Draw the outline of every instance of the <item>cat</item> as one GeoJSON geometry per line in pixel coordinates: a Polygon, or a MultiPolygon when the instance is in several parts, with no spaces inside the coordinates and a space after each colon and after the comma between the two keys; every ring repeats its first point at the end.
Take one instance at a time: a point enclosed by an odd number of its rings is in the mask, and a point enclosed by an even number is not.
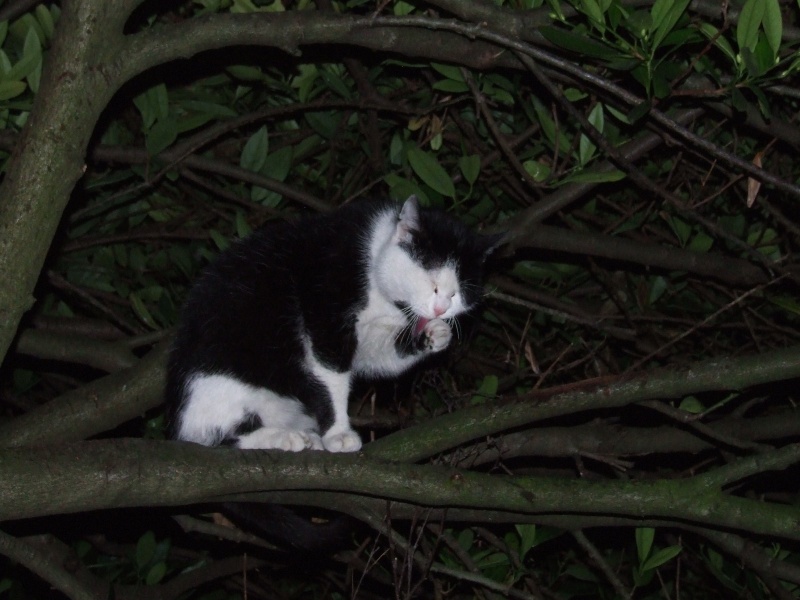
{"type": "Polygon", "coordinates": [[[482,296],[485,261],[502,240],[502,236],[479,235],[443,212],[421,208],[413,195],[400,206],[388,201],[360,201],[330,213],[293,222],[270,223],[233,245],[212,264],[189,293],[169,360],[167,386],[172,438],[211,446],[228,445],[243,449],[324,450],[331,452],[357,452],[363,444],[348,417],[348,397],[355,380],[394,378],[448,348],[462,326],[458,321],[478,306],[482,296]]]}

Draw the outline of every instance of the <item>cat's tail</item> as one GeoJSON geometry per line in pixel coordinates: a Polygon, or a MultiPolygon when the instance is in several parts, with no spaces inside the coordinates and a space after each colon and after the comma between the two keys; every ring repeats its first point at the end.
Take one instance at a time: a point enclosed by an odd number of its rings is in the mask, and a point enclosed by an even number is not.
{"type": "Polygon", "coordinates": [[[239,502],[223,503],[222,513],[239,527],[287,550],[303,554],[330,554],[347,546],[359,522],[351,517],[338,513],[330,513],[315,509],[313,513],[306,514],[302,509],[297,509],[282,505],[239,502]]]}

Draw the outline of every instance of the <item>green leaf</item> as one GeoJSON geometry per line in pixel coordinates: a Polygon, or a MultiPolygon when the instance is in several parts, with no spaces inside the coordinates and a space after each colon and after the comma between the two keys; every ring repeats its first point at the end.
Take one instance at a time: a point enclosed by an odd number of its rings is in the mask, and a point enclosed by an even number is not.
{"type": "Polygon", "coordinates": [[[546,107],[541,102],[534,98],[533,101],[533,107],[536,114],[536,119],[541,127],[543,132],[552,145],[558,147],[560,151],[567,152],[570,147],[570,143],[564,134],[562,130],[557,127],[555,122],[546,107]]]}
{"type": "Polygon", "coordinates": [[[596,0],[580,0],[581,9],[600,30],[604,30],[604,14],[596,0]]]}
{"type": "Polygon", "coordinates": [[[332,112],[309,112],[305,114],[305,119],[312,128],[323,137],[327,139],[333,139],[337,131],[339,120],[339,114],[332,112]]]}
{"type": "Polygon", "coordinates": [[[522,165],[525,170],[535,181],[540,182],[544,181],[551,175],[551,170],[549,166],[538,161],[529,160],[522,163],[522,165]]]}
{"type": "Polygon", "coordinates": [[[0,101],[8,100],[16,97],[22,94],[27,88],[27,84],[22,81],[5,81],[0,83],[0,101]]]}
{"type": "Polygon", "coordinates": [[[459,157],[458,164],[464,178],[470,186],[474,185],[479,175],[481,166],[480,155],[467,155],[459,157]]]}
{"type": "Polygon", "coordinates": [[[42,59],[41,44],[38,36],[32,27],[28,32],[25,39],[22,58],[16,63],[6,75],[5,79],[14,81],[18,81],[25,78],[41,65],[42,59]]]}
{"type": "MultiPolygon", "coordinates": [[[[757,70],[759,74],[766,74],[775,64],[775,56],[763,32],[759,32],[758,39],[753,54],[758,66],[757,70]]],[[[754,85],[753,90],[758,89],[758,85],[754,85]]]]}
{"type": "Polygon", "coordinates": [[[668,214],[667,219],[669,224],[676,236],[681,247],[685,247],[686,243],[687,243],[692,230],[692,225],[687,223],[679,218],[668,214]]]}
{"type": "Polygon", "coordinates": [[[165,562],[161,561],[154,565],[149,569],[145,579],[145,584],[149,586],[153,586],[158,584],[164,577],[166,575],[167,569],[165,562]]]}
{"type": "Polygon", "coordinates": [[[674,0],[656,0],[653,4],[650,13],[652,25],[653,29],[659,27],[666,17],[674,2],[674,0]]]}
{"type": "Polygon", "coordinates": [[[653,570],[671,560],[682,552],[682,546],[674,545],[658,550],[641,565],[641,570],[644,571],[653,570]]]}
{"type": "Polygon", "coordinates": [[[248,236],[252,231],[252,229],[247,221],[243,211],[241,210],[237,210],[235,220],[237,235],[240,239],[248,236]]]}
{"type": "Polygon", "coordinates": [[[443,195],[451,198],[455,198],[455,187],[451,178],[432,153],[426,152],[415,146],[408,147],[407,156],[410,165],[416,174],[423,182],[434,190],[443,195]]]}
{"type": "Polygon", "coordinates": [[[602,183],[619,181],[625,178],[626,174],[622,171],[615,169],[610,170],[600,169],[592,169],[588,170],[583,170],[568,176],[559,182],[559,186],[568,183],[602,183]]]}
{"type": "Polygon", "coordinates": [[[327,66],[319,70],[319,77],[324,81],[328,88],[340,96],[345,99],[351,99],[353,95],[351,91],[340,76],[334,72],[333,67],[327,66]]]}
{"type": "Polygon", "coordinates": [[[133,292],[129,295],[129,299],[132,305],[133,310],[143,323],[154,330],[159,328],[157,323],[141,297],[138,293],[133,292]]]}
{"type": "Polygon", "coordinates": [[[441,81],[435,82],[432,87],[437,90],[447,93],[463,93],[469,91],[469,86],[465,83],[447,79],[441,81]]]}
{"type": "Polygon", "coordinates": [[[496,396],[499,382],[497,375],[486,375],[476,393],[471,400],[471,404],[479,404],[483,403],[487,400],[496,396]]]}
{"type": "MultiPolygon", "coordinates": [[[[265,163],[261,170],[261,174],[274,180],[284,182],[291,168],[293,161],[294,151],[292,146],[285,146],[267,156],[265,163]]],[[[251,199],[266,206],[273,207],[277,206],[283,196],[276,192],[270,191],[260,187],[254,186],[251,191],[251,199]]]]}
{"type": "Polygon", "coordinates": [[[138,540],[135,551],[135,562],[139,570],[144,569],[154,557],[156,549],[156,541],[154,533],[151,531],[147,531],[138,540]]]}
{"type": "MultiPolygon", "coordinates": [[[[55,27],[54,19],[48,7],[44,6],[44,4],[39,4],[35,10],[35,15],[47,39],[52,38],[55,27]]],[[[0,43],[2,43],[2,39],[0,39],[0,43]]]]}
{"type": "Polygon", "coordinates": [[[403,0],[399,0],[394,3],[393,9],[394,15],[401,16],[409,14],[415,10],[415,6],[403,0]]]}
{"type": "Polygon", "coordinates": [[[260,172],[266,162],[269,145],[269,138],[266,126],[262,126],[247,140],[242,151],[240,159],[240,166],[245,169],[255,172],[260,172]]]}
{"type": "Polygon", "coordinates": [[[264,75],[261,69],[257,67],[249,65],[229,65],[225,70],[233,77],[243,82],[259,82],[265,79],[264,75]]]}
{"type": "Polygon", "coordinates": [[[46,39],[45,33],[42,28],[38,20],[30,13],[24,14],[18,19],[10,24],[9,29],[12,36],[20,40],[24,40],[27,36],[30,30],[34,30],[39,39],[40,43],[44,43],[46,39]]]}
{"type": "Polygon", "coordinates": [[[711,236],[701,231],[696,233],[687,247],[689,249],[695,252],[702,253],[706,253],[713,246],[714,240],[711,236]]]}
{"type": "Polygon", "coordinates": [[[651,11],[651,15],[653,19],[654,27],[652,41],[652,49],[658,48],[663,40],[673,29],[685,11],[690,1],[691,0],[656,0],[651,11]]]}
{"type": "Polygon", "coordinates": [[[469,528],[465,528],[458,534],[457,539],[459,546],[463,549],[467,551],[471,549],[474,541],[475,536],[473,530],[469,528]]]}
{"type": "Polygon", "coordinates": [[[214,229],[212,229],[208,232],[210,236],[219,250],[222,251],[226,250],[230,245],[230,241],[220,233],[214,229]]]}
{"type": "Polygon", "coordinates": [[[414,182],[392,173],[385,175],[384,180],[389,188],[389,196],[394,200],[401,201],[413,195],[416,195],[422,206],[429,206],[430,202],[427,196],[420,186],[414,182]]]}
{"type": "Polygon", "coordinates": [[[770,47],[773,51],[773,56],[777,57],[780,49],[782,38],[782,18],[779,0],[763,0],[764,4],[764,12],[762,22],[763,29],[770,47]]]}
{"type": "Polygon", "coordinates": [[[159,84],[152,87],[135,97],[133,101],[142,116],[144,128],[146,130],[153,126],[156,121],[165,119],[169,113],[168,96],[165,84],[159,84]]]}
{"type": "Polygon", "coordinates": [[[446,78],[450,80],[465,83],[464,78],[459,67],[438,63],[431,63],[431,67],[446,78]]]}
{"type": "Polygon", "coordinates": [[[774,295],[767,298],[770,302],[796,315],[800,315],[800,302],[794,297],[786,295],[774,295]]]}
{"type": "Polygon", "coordinates": [[[700,414],[706,410],[704,405],[694,396],[688,396],[683,398],[679,405],[679,408],[684,411],[694,414],[700,414]]]}
{"type": "Polygon", "coordinates": [[[520,525],[515,525],[516,530],[520,538],[519,559],[523,560],[526,555],[534,546],[536,542],[536,535],[537,533],[535,524],[524,524],[520,525]]]}
{"type": "Polygon", "coordinates": [[[665,278],[661,276],[656,276],[653,281],[650,287],[650,291],[648,299],[648,304],[653,306],[669,287],[669,284],[665,278]]]}
{"type": "Polygon", "coordinates": [[[268,155],[265,163],[261,170],[262,174],[278,181],[285,181],[286,178],[291,168],[294,156],[294,152],[292,146],[285,146],[268,155]]]}
{"type": "Polygon", "coordinates": [[[754,50],[758,39],[758,32],[761,25],[765,10],[765,5],[764,0],[747,0],[740,13],[736,32],[737,42],[740,52],[745,49],[754,50]]]}
{"type": "Polygon", "coordinates": [[[155,156],[176,141],[178,135],[177,124],[173,118],[167,118],[156,122],[146,135],[145,145],[148,152],[151,156],[155,156]]]}
{"type": "Polygon", "coordinates": [[[590,57],[606,60],[617,54],[616,50],[606,45],[596,41],[585,35],[578,34],[571,31],[549,26],[543,26],[539,31],[550,42],[565,49],[590,57]]]}
{"type": "Polygon", "coordinates": [[[639,562],[641,566],[648,557],[651,550],[655,532],[654,528],[646,527],[640,527],[635,529],[635,537],[639,562]]]}
{"type": "Polygon", "coordinates": [[[313,90],[317,79],[320,76],[316,65],[300,64],[296,69],[300,72],[291,81],[291,86],[298,89],[298,97],[301,102],[307,102],[309,99],[313,90]]]}
{"type": "Polygon", "coordinates": [[[736,53],[733,48],[725,37],[721,35],[719,29],[708,23],[700,23],[700,31],[710,40],[714,40],[715,45],[729,58],[734,65],[737,63],[736,53]]]}
{"type": "MultiPolygon", "coordinates": [[[[587,135],[581,134],[579,142],[579,162],[581,166],[586,165],[594,155],[597,148],[587,135]]],[[[587,119],[591,125],[601,133],[603,132],[604,124],[603,104],[597,103],[592,109],[587,119]]]]}

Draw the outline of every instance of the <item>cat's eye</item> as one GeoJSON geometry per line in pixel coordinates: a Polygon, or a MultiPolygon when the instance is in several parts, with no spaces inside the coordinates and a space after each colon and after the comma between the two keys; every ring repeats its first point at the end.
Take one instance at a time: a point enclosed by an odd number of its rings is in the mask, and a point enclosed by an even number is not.
{"type": "Polygon", "coordinates": [[[438,286],[434,286],[434,294],[438,294],[438,286]]]}

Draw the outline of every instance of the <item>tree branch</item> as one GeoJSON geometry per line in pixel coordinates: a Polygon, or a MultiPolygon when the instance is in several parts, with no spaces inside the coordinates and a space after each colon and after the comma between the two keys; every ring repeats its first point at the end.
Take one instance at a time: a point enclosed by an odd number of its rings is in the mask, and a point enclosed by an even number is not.
{"type": "Polygon", "coordinates": [[[163,403],[164,372],[168,345],[163,344],[152,351],[131,368],[115,372],[54,399],[35,410],[0,425],[0,447],[31,446],[81,440],[113,428],[122,423],[142,415],[147,410],[163,403]]]}
{"type": "Polygon", "coordinates": [[[88,588],[65,570],[62,562],[54,559],[47,553],[31,545],[4,532],[0,531],[0,553],[18,562],[73,600],[96,600],[95,591],[88,588]]]}
{"type": "Polygon", "coordinates": [[[554,417],[593,409],[618,407],[648,399],[661,398],[677,398],[705,391],[720,390],[737,390],[748,386],[788,379],[800,376],[800,346],[751,356],[734,358],[717,358],[699,363],[682,370],[665,370],[643,373],[630,378],[606,379],[535,392],[513,399],[464,408],[456,412],[432,419],[411,429],[401,431],[376,441],[363,449],[368,455],[393,460],[418,461],[470,441],[505,430],[554,417]]]}
{"type": "MultiPolygon", "coordinates": [[[[0,480],[8,482],[0,491],[0,520],[131,506],[170,506],[226,500],[242,500],[244,495],[264,491],[336,491],[413,503],[421,506],[487,509],[525,515],[550,514],[557,506],[560,513],[667,519],[740,530],[790,539],[800,539],[796,525],[800,512],[797,507],[777,505],[730,496],[721,491],[713,474],[678,480],[588,482],[537,477],[510,477],[456,470],[432,465],[391,464],[359,454],[340,455],[324,452],[243,451],[229,448],[209,448],[193,444],[139,440],[104,440],[33,449],[6,449],[0,452],[0,480]]],[[[799,460],[800,444],[758,456],[761,469],[782,469],[799,460]]],[[[731,466],[738,473],[753,468],[746,458],[731,466]]]]}

